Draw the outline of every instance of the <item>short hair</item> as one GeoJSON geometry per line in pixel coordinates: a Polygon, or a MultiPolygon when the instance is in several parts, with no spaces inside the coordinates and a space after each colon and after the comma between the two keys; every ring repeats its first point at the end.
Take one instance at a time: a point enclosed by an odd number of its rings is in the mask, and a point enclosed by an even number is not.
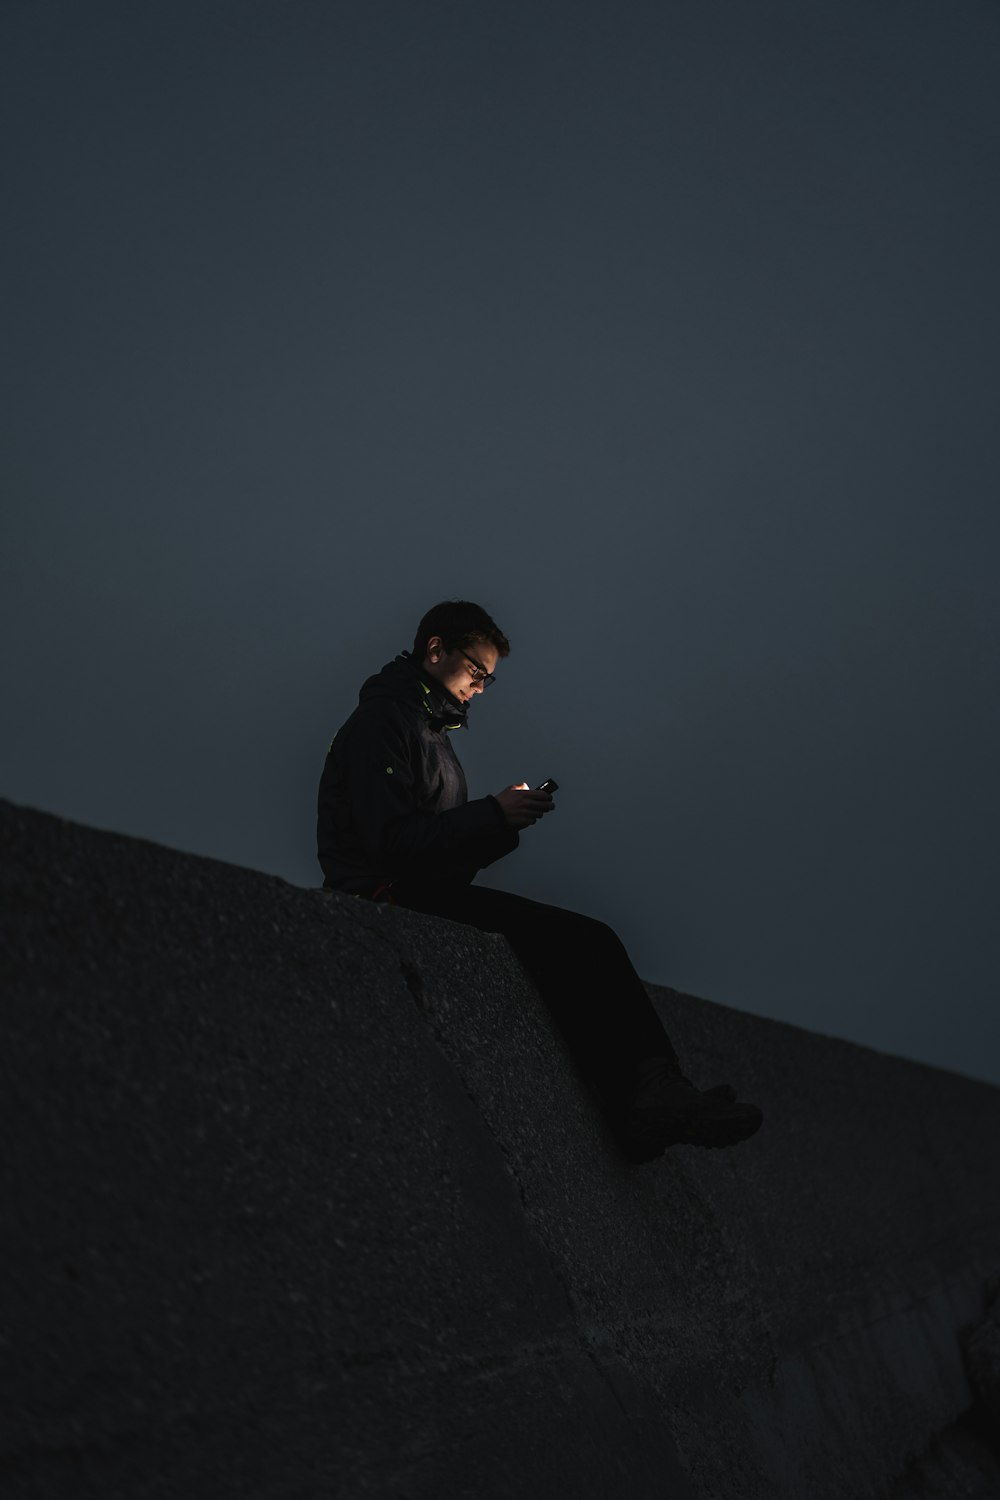
{"type": "Polygon", "coordinates": [[[482,607],[469,601],[453,600],[442,602],[434,606],[423,616],[417,629],[413,645],[413,657],[418,664],[422,664],[427,654],[429,638],[440,635],[447,652],[469,646],[481,641],[489,642],[502,658],[508,656],[510,651],[509,641],[490,616],[482,607]]]}

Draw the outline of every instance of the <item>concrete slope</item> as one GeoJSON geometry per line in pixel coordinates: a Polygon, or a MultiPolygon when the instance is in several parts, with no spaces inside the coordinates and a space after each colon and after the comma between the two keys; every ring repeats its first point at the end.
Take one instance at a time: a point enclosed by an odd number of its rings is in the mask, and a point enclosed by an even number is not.
{"type": "Polygon", "coordinates": [[[501,938],[93,830],[0,802],[3,933],[2,1225],[4,1260],[0,1491],[5,1497],[400,1497],[627,1497],[631,1500],[850,1500],[932,1492],[924,1476],[943,1453],[971,1494],[1000,1493],[962,1344],[978,1328],[978,1391],[991,1400],[989,1305],[1000,1269],[1000,1090],[660,988],[650,991],[696,1082],[733,1081],[767,1113],[763,1131],[729,1153],[675,1147],[660,1163],[634,1168],[621,1160],[539,999],[501,938]]]}

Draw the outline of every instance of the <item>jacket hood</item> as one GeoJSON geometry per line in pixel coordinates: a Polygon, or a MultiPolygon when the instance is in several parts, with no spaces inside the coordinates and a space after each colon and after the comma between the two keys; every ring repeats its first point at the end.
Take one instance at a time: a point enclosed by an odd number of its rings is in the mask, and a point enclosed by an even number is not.
{"type": "Polygon", "coordinates": [[[423,672],[409,652],[405,650],[364,682],[359,693],[359,703],[378,697],[388,697],[415,705],[428,714],[432,728],[453,730],[467,727],[468,706],[456,698],[433,677],[423,672]]]}

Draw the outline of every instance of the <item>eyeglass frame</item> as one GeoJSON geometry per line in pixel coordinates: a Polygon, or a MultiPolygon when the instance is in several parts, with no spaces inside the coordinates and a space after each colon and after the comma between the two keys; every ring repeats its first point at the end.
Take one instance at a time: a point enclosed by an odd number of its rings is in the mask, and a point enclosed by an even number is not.
{"type": "Polygon", "coordinates": [[[476,670],[471,677],[472,684],[481,683],[484,689],[496,681],[495,674],[489,673],[485,667],[462,648],[454,648],[471,663],[476,670]]]}

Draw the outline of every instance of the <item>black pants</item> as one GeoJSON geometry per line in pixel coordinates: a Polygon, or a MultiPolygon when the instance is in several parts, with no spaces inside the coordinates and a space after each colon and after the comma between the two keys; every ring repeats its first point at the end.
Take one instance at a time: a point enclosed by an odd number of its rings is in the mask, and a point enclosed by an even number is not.
{"type": "Polygon", "coordinates": [[[680,1073],[677,1056],[618,935],[606,924],[581,914],[502,891],[468,885],[395,882],[391,894],[397,905],[447,918],[487,931],[503,934],[544,999],[586,1082],[612,1113],[621,1103],[635,1078],[635,1064],[644,1058],[666,1057],[680,1073]]]}

